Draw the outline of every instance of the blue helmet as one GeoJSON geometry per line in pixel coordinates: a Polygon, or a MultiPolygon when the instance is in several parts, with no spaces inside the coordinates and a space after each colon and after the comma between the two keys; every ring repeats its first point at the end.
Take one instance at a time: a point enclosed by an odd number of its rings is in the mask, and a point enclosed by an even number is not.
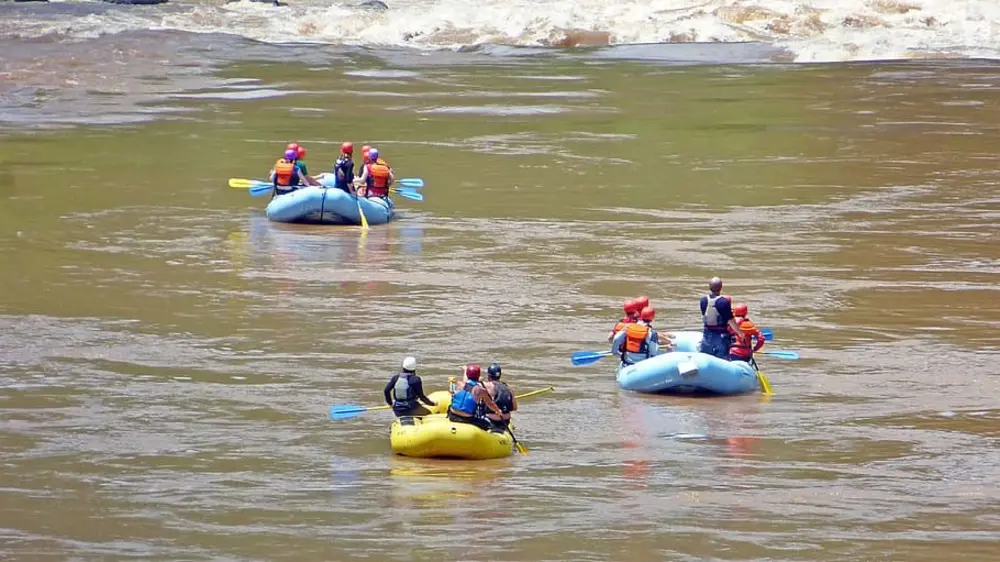
{"type": "Polygon", "coordinates": [[[373,147],[369,150],[368,155],[369,161],[373,163],[378,161],[379,156],[379,150],[373,147]]]}
{"type": "Polygon", "coordinates": [[[494,362],[488,368],[488,375],[490,379],[495,380],[500,379],[501,375],[501,367],[498,363],[494,362]]]}

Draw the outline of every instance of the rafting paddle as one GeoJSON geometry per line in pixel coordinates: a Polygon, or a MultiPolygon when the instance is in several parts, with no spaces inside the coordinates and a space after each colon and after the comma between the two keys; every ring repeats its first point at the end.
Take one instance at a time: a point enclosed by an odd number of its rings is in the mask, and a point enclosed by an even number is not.
{"type": "MultiPolygon", "coordinates": [[[[391,408],[391,406],[385,405],[380,406],[366,407],[355,405],[330,406],[329,414],[332,420],[339,420],[352,418],[367,411],[380,410],[386,410],[391,408]]],[[[554,386],[544,388],[517,395],[515,396],[519,399],[530,397],[548,392],[554,391],[554,386]]]]}
{"type": "Polygon", "coordinates": [[[799,359],[799,354],[795,352],[789,351],[774,351],[764,350],[766,351],[757,352],[766,355],[773,356],[778,358],[791,360],[795,360],[799,359]]]}
{"type": "Polygon", "coordinates": [[[425,186],[424,181],[420,178],[403,178],[395,181],[394,180],[394,184],[402,187],[406,187],[414,189],[420,189],[425,186]]]}
{"type": "Polygon", "coordinates": [[[366,231],[369,227],[368,222],[361,205],[360,201],[360,197],[355,196],[356,200],[357,206],[361,221],[361,228],[366,231]]]}
{"type": "Polygon", "coordinates": [[[389,191],[398,195],[404,198],[416,201],[423,201],[424,197],[422,193],[415,191],[410,188],[390,188],[389,191]]]}
{"type": "Polygon", "coordinates": [[[578,366],[593,364],[608,356],[612,355],[611,351],[603,352],[581,351],[572,354],[571,361],[573,365],[578,366]]]}
{"type": "Polygon", "coordinates": [[[749,362],[754,369],[756,373],[761,390],[763,395],[770,396],[774,394],[771,386],[767,377],[759,368],[755,360],[752,357],[749,362]]]}
{"type": "MultiPolygon", "coordinates": [[[[249,189],[249,194],[253,197],[261,197],[269,194],[273,188],[273,184],[259,180],[254,180],[238,178],[231,178],[228,186],[239,189],[249,189]]],[[[418,192],[413,187],[404,186],[399,188],[393,187],[388,190],[398,195],[401,197],[416,201],[424,201],[424,195],[418,192]]]]}
{"type": "Polygon", "coordinates": [[[763,395],[772,395],[774,394],[768,379],[764,373],[758,370],[756,371],[758,380],[760,384],[762,391],[763,395]]]}
{"type": "MultiPolygon", "coordinates": [[[[613,353],[609,351],[605,352],[581,351],[582,352],[576,352],[571,355],[571,361],[573,365],[578,366],[590,365],[597,362],[613,353]]],[[[799,359],[799,355],[795,352],[787,351],[763,351],[759,353],[783,359],[794,360],[799,359]]]]}
{"type": "Polygon", "coordinates": [[[379,410],[386,410],[392,407],[387,405],[371,407],[365,407],[354,405],[343,405],[341,406],[331,406],[329,415],[333,420],[348,419],[368,411],[379,410]]]}
{"type": "Polygon", "coordinates": [[[516,449],[519,453],[523,455],[527,455],[529,450],[525,447],[518,441],[511,428],[509,424],[507,427],[507,431],[511,436],[516,449]]]}
{"type": "Polygon", "coordinates": [[[538,395],[545,393],[554,391],[554,386],[548,387],[525,393],[516,395],[516,398],[522,399],[538,395]]]}

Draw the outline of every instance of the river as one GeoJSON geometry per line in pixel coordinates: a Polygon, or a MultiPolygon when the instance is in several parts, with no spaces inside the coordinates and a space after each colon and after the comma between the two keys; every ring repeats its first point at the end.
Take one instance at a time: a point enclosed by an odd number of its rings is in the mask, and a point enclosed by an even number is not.
{"type": "MultiPolygon", "coordinates": [[[[565,50],[516,42],[452,49],[267,42],[263,38],[174,29],[0,37],[0,296],[0,557],[16,560],[588,560],[993,561],[1000,538],[1000,359],[999,234],[1000,67],[993,61],[964,56],[803,64],[801,52],[775,42],[635,44],[565,50]],[[767,348],[795,350],[800,360],[760,359],[776,394],[707,399],[640,395],[616,389],[611,359],[586,367],[570,366],[572,351],[600,350],[625,298],[649,295],[661,330],[698,328],[697,302],[714,274],[776,338],[767,348]],[[515,392],[555,386],[555,392],[524,400],[515,423],[529,454],[485,462],[427,461],[391,456],[385,410],[335,422],[326,415],[330,404],[379,405],[384,383],[412,353],[429,390],[442,389],[466,362],[500,362],[515,392]],[[401,177],[424,177],[425,202],[398,201],[399,220],[369,229],[269,224],[261,200],[225,186],[229,177],[261,177],[293,139],[306,146],[311,173],[327,170],[343,140],[376,145],[401,177]]],[[[61,7],[0,6],[0,16],[46,9],[95,30],[125,9],[67,3],[61,7]]]]}

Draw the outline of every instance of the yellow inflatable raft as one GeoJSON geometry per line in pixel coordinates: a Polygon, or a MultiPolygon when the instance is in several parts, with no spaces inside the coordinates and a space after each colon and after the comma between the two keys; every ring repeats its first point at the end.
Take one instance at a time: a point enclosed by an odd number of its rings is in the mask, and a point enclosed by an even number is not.
{"type": "MultiPolygon", "coordinates": [[[[446,414],[434,414],[421,418],[403,418],[393,421],[390,430],[390,442],[393,453],[405,456],[424,458],[452,458],[478,460],[507,457],[512,454],[513,441],[509,433],[503,432],[486,431],[469,423],[456,423],[449,420],[446,414]]],[[[436,400],[433,396],[427,397],[436,400]]]]}

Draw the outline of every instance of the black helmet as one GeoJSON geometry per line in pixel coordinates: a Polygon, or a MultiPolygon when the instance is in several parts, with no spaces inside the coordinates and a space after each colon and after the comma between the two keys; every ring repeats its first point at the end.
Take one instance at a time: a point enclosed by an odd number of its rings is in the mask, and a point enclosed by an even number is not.
{"type": "Polygon", "coordinates": [[[488,368],[488,375],[490,379],[500,379],[501,375],[501,367],[498,363],[494,362],[488,368]]]}

